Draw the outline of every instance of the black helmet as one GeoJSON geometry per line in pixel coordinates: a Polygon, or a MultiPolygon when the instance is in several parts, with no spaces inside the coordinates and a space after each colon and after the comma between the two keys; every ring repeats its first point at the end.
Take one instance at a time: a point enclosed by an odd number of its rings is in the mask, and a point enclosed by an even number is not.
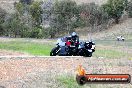
{"type": "Polygon", "coordinates": [[[74,31],[71,35],[72,37],[76,37],[77,35],[76,31],[75,33],[74,31]]]}

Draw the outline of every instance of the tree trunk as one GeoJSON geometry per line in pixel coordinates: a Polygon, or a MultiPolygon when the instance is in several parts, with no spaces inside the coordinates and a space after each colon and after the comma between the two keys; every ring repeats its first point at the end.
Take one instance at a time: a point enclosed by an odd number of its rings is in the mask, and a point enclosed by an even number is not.
{"type": "Polygon", "coordinates": [[[55,33],[51,33],[50,36],[50,38],[55,38],[55,33]]]}
{"type": "Polygon", "coordinates": [[[118,24],[119,24],[119,17],[116,17],[115,19],[115,23],[118,24]]]}

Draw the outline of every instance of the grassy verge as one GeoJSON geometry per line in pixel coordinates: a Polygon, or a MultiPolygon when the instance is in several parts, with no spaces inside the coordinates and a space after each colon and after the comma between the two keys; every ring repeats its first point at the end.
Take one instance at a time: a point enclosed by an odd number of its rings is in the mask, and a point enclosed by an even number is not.
{"type": "Polygon", "coordinates": [[[96,52],[94,54],[95,57],[101,57],[108,58],[112,58],[115,59],[113,58],[117,59],[118,58],[129,57],[127,58],[132,57],[131,53],[132,54],[130,51],[128,52],[126,51],[131,49],[132,49],[132,42],[129,38],[129,40],[124,41],[126,42],[119,41],[119,42],[115,40],[96,40],[96,45],[100,46],[96,48],[96,52]]]}
{"type": "Polygon", "coordinates": [[[111,58],[115,59],[114,58],[116,59],[119,58],[122,58],[126,56],[128,57],[132,56],[130,54],[117,50],[111,49],[99,48],[97,49],[96,50],[96,51],[93,55],[93,56],[98,57],[111,58]]]}
{"type": "Polygon", "coordinates": [[[113,84],[115,85],[111,84],[97,84],[95,83],[91,84],[89,83],[82,86],[78,85],[74,77],[73,76],[63,75],[64,76],[60,76],[56,78],[58,84],[59,84],[58,88],[121,88],[118,86],[123,86],[121,87],[126,86],[128,88],[132,87],[131,86],[130,84],[125,85],[127,84],[113,84]]]}
{"type": "Polygon", "coordinates": [[[72,76],[70,76],[66,75],[68,76],[65,75],[63,76],[61,76],[57,78],[58,83],[60,84],[59,88],[106,88],[106,85],[98,84],[86,84],[82,86],[78,85],[74,77],[72,76]]]}
{"type": "Polygon", "coordinates": [[[111,46],[116,46],[121,47],[126,46],[124,47],[132,48],[132,40],[126,40],[125,42],[112,40],[96,40],[96,44],[98,45],[111,46]]]}
{"type": "Polygon", "coordinates": [[[78,85],[74,77],[72,76],[60,76],[58,77],[57,78],[58,83],[59,81],[60,86],[62,86],[64,88],[84,88],[84,86],[82,86],[78,85]]]}
{"type": "Polygon", "coordinates": [[[34,55],[48,55],[49,56],[50,51],[53,46],[52,46],[48,44],[43,44],[30,42],[18,41],[13,41],[9,42],[0,42],[0,49],[10,50],[22,52],[28,53],[34,55]]]}
{"type": "MultiPolygon", "coordinates": [[[[21,52],[28,53],[32,55],[42,55],[49,56],[50,52],[54,45],[53,44],[45,43],[32,42],[23,40],[22,41],[16,40],[14,41],[2,42],[1,40],[0,45],[0,49],[9,50],[11,50],[21,52]]],[[[119,50],[108,48],[107,47],[103,45],[103,47],[98,47],[96,48],[96,52],[94,52],[93,56],[96,57],[112,58],[117,58],[115,59],[120,58],[127,56],[130,57],[128,56],[132,56],[130,54],[123,52],[119,50]]]]}

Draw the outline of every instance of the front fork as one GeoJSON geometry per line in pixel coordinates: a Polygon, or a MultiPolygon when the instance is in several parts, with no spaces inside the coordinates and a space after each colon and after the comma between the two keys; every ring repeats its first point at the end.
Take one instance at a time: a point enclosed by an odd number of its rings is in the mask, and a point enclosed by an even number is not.
{"type": "Polygon", "coordinates": [[[58,46],[60,45],[56,46],[56,53],[58,54],[60,50],[60,46],[58,46]]]}

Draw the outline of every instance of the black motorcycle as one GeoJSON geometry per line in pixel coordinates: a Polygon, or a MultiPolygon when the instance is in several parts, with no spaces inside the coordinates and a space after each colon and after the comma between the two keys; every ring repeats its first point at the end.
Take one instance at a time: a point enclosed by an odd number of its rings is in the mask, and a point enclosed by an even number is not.
{"type": "Polygon", "coordinates": [[[59,39],[57,41],[56,47],[51,50],[50,55],[51,56],[58,56],[56,55],[61,56],[80,56],[91,57],[93,52],[95,51],[95,44],[90,42],[80,42],[78,45],[78,42],[74,42],[74,45],[73,43],[72,45],[73,42],[69,41],[67,41],[63,38],[59,39]]]}
{"type": "Polygon", "coordinates": [[[80,42],[78,50],[78,55],[80,56],[91,57],[93,53],[94,51],[95,53],[95,43],[91,42],[80,42]]]}

